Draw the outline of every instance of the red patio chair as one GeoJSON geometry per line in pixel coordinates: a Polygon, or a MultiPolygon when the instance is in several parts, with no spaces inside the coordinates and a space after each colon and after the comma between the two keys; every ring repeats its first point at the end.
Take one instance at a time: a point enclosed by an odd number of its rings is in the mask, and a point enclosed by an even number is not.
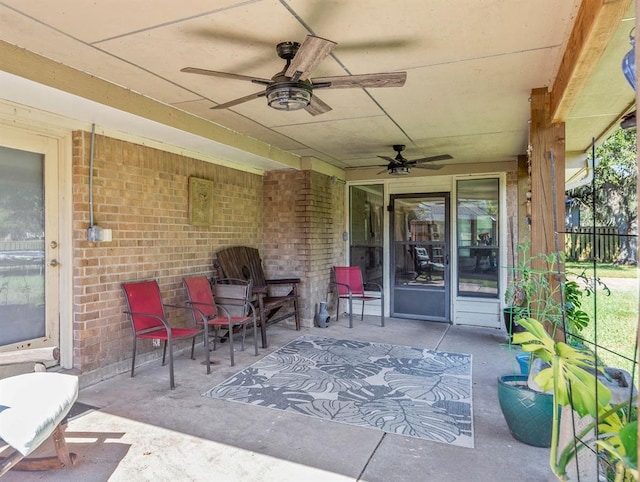
{"type": "Polygon", "coordinates": [[[242,335],[241,351],[244,351],[246,330],[246,326],[253,323],[255,355],[258,355],[257,321],[254,309],[250,302],[251,292],[251,283],[243,280],[224,280],[229,283],[215,285],[216,293],[215,297],[209,281],[205,276],[183,277],[183,282],[187,293],[188,303],[193,308],[192,312],[195,322],[199,324],[205,324],[214,328],[213,338],[215,351],[220,327],[228,329],[228,340],[230,348],[230,358],[231,366],[235,365],[234,358],[234,344],[233,337],[234,329],[240,327],[242,335]]]}
{"type": "Polygon", "coordinates": [[[167,346],[169,351],[170,388],[175,389],[174,376],[173,353],[173,345],[175,341],[188,339],[192,339],[191,359],[194,359],[195,338],[200,334],[204,334],[205,341],[207,373],[210,373],[207,327],[173,327],[168,323],[164,307],[180,308],[192,311],[189,307],[184,306],[163,304],[158,283],[154,280],[146,280],[144,281],[126,282],[122,284],[128,308],[126,312],[129,316],[134,336],[133,343],[133,351],[131,377],[134,375],[136,351],[138,338],[164,340],[162,365],[165,365],[167,346]]]}
{"type": "Polygon", "coordinates": [[[361,320],[363,319],[364,309],[364,305],[366,301],[380,300],[381,304],[381,326],[385,327],[384,312],[384,304],[383,293],[381,285],[371,282],[364,284],[360,267],[356,266],[335,266],[333,267],[335,281],[331,284],[337,285],[337,295],[336,319],[338,319],[340,311],[339,312],[340,299],[349,299],[349,327],[353,329],[353,320],[352,318],[353,308],[352,304],[354,299],[362,301],[362,307],[361,320]],[[365,293],[365,288],[373,288],[379,292],[379,296],[365,293]]]}

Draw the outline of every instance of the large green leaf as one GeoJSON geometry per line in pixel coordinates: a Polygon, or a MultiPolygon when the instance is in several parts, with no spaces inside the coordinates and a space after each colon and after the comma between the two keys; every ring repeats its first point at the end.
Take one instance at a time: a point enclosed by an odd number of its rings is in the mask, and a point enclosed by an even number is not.
{"type": "Polygon", "coordinates": [[[636,420],[625,425],[620,431],[619,436],[625,451],[625,457],[624,461],[626,466],[637,470],[638,466],[637,465],[637,431],[638,429],[636,420]]]}
{"type": "Polygon", "coordinates": [[[541,322],[532,318],[520,320],[519,324],[528,331],[513,335],[513,342],[521,345],[523,351],[532,352],[535,356],[556,367],[555,371],[551,368],[544,369],[536,377],[536,381],[544,391],[554,389],[557,403],[563,406],[570,405],[581,417],[588,414],[595,417],[599,408],[608,404],[610,399],[610,390],[596,378],[595,373],[603,369],[597,365],[594,355],[586,349],[574,347],[562,342],[555,342],[547,332],[541,322]]]}

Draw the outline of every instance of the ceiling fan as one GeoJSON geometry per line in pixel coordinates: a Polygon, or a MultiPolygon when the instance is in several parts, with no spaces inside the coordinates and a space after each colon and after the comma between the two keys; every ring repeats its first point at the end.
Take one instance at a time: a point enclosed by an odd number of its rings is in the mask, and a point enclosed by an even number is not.
{"type": "Polygon", "coordinates": [[[405,149],[405,145],[393,145],[392,147],[397,154],[394,158],[386,156],[377,156],[390,162],[384,167],[386,168],[377,173],[380,174],[386,171],[391,175],[408,175],[412,167],[423,169],[437,170],[443,166],[430,164],[431,162],[443,160],[453,159],[452,155],[446,154],[422,158],[413,160],[408,160],[402,156],[401,152],[405,149]]]}
{"type": "Polygon", "coordinates": [[[304,109],[314,116],[330,111],[331,107],[314,95],[314,89],[397,87],[403,86],[406,80],[406,72],[377,73],[371,74],[324,77],[309,79],[311,73],[336,45],[335,42],[318,37],[309,35],[301,45],[297,42],[281,42],[276,47],[277,55],[287,63],[281,72],[276,73],[271,79],[267,79],[190,67],[182,68],[182,72],[246,81],[265,86],[264,90],[212,107],[212,109],[225,109],[266,95],[268,105],[274,109],[286,111],[304,109]]]}

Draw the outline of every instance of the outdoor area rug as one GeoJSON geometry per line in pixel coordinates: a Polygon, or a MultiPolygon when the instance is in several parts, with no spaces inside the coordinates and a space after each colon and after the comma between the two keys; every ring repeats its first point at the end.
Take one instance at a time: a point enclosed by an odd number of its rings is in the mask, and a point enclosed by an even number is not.
{"type": "Polygon", "coordinates": [[[436,351],[418,348],[305,335],[289,343],[247,368],[229,378],[202,395],[208,397],[278,409],[348,424],[374,428],[385,432],[473,448],[473,425],[471,387],[471,355],[436,351]]]}

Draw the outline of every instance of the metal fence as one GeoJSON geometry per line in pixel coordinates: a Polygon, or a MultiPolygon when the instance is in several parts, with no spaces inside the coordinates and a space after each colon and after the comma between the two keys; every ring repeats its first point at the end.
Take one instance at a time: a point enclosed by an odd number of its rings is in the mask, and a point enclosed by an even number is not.
{"type": "Polygon", "coordinates": [[[617,258],[620,248],[620,237],[615,227],[575,227],[565,234],[565,252],[568,260],[582,261],[595,258],[597,260],[603,262],[614,262],[617,258]]]}

